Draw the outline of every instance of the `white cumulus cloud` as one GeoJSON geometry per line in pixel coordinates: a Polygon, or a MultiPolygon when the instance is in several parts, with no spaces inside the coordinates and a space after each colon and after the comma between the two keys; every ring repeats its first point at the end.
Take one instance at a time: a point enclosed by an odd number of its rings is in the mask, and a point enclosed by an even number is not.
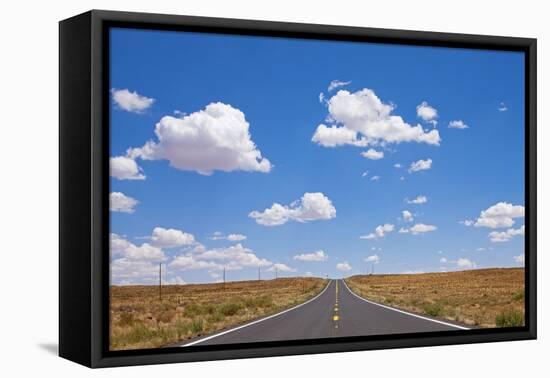
{"type": "Polygon", "coordinates": [[[163,285],[185,285],[186,283],[180,276],[177,276],[173,277],[165,279],[162,280],[163,285]]]}
{"type": "Polygon", "coordinates": [[[332,81],[331,81],[328,87],[328,90],[329,92],[339,87],[346,86],[352,83],[350,82],[352,81],[346,81],[334,80],[332,81]]]}
{"type": "Polygon", "coordinates": [[[323,250],[319,250],[314,252],[295,255],[293,258],[294,260],[312,262],[321,262],[325,261],[329,258],[328,257],[323,250]]]}
{"type": "Polygon", "coordinates": [[[474,262],[466,258],[459,258],[456,262],[457,267],[461,268],[470,269],[478,267],[476,266],[478,265],[474,262]]]}
{"type": "Polygon", "coordinates": [[[336,264],[336,268],[341,271],[350,271],[352,268],[350,264],[346,261],[345,262],[339,263],[336,264]]]}
{"type": "Polygon", "coordinates": [[[155,227],[152,234],[151,239],[152,243],[156,246],[163,248],[172,248],[187,245],[193,245],[195,241],[194,235],[180,230],[174,229],[167,229],[160,227],[155,227]]]}
{"type": "Polygon", "coordinates": [[[524,264],[525,260],[525,258],[524,254],[520,254],[522,255],[513,256],[513,258],[515,262],[520,264],[524,264]]]}
{"type": "Polygon", "coordinates": [[[411,163],[410,167],[409,168],[409,173],[418,172],[418,171],[427,170],[431,169],[432,163],[432,159],[428,159],[424,160],[425,159],[421,159],[419,160],[411,163]]]}
{"type": "Polygon", "coordinates": [[[317,143],[325,147],[335,147],[348,144],[358,146],[366,146],[367,144],[358,140],[357,139],[357,132],[350,129],[344,127],[332,126],[327,126],[323,124],[320,124],[317,129],[313,137],[312,136],[312,141],[317,143]]]}
{"type": "Polygon", "coordinates": [[[110,176],[116,178],[120,180],[144,180],[146,177],[134,159],[124,156],[118,156],[116,157],[112,157],[109,159],[110,167],[110,176]]]}
{"type": "Polygon", "coordinates": [[[195,241],[193,236],[180,230],[156,228],[151,238],[151,244],[147,243],[138,246],[130,242],[120,235],[112,233],[110,237],[110,245],[111,255],[115,267],[113,271],[113,283],[152,283],[151,279],[158,276],[158,262],[167,261],[168,271],[168,282],[178,283],[177,273],[181,271],[194,270],[204,270],[214,277],[220,270],[240,270],[246,268],[271,267],[275,264],[264,258],[259,257],[250,249],[239,243],[228,247],[208,249],[203,245],[195,241]],[[166,248],[188,245],[192,246],[184,249],[182,254],[172,257],[167,257],[161,247],[166,248]],[[152,272],[157,272],[153,276],[152,272]]]}
{"type": "Polygon", "coordinates": [[[242,234],[230,234],[227,236],[227,240],[232,241],[241,241],[246,239],[248,237],[242,234]]]}
{"type": "Polygon", "coordinates": [[[410,222],[414,221],[414,218],[411,212],[407,210],[403,210],[405,211],[402,211],[402,219],[406,222],[410,222]]]}
{"type": "Polygon", "coordinates": [[[300,200],[294,202],[287,206],[276,203],[263,211],[252,211],[248,216],[255,219],[256,223],[266,226],[275,226],[284,224],[289,221],[305,222],[319,220],[328,220],[336,217],[336,210],[329,198],[320,192],[310,193],[306,192],[300,200]]]}
{"type": "Polygon", "coordinates": [[[378,264],[380,260],[379,256],[375,254],[376,255],[372,255],[365,258],[364,261],[368,263],[368,262],[376,264],[378,264]]]}
{"type": "Polygon", "coordinates": [[[412,204],[423,204],[427,202],[428,200],[426,196],[422,195],[418,195],[418,196],[411,200],[407,199],[406,200],[407,203],[412,204]]]}
{"type": "Polygon", "coordinates": [[[505,231],[500,232],[498,231],[494,231],[489,233],[489,237],[492,243],[493,242],[506,242],[516,236],[524,236],[525,232],[525,227],[523,224],[521,227],[516,229],[512,228],[510,228],[505,231]]]}
{"type": "Polygon", "coordinates": [[[448,127],[450,128],[461,129],[465,129],[469,128],[469,126],[461,120],[454,120],[450,122],[449,123],[448,127]]]}
{"type": "Polygon", "coordinates": [[[480,215],[474,223],[471,221],[464,221],[464,225],[474,225],[475,227],[502,228],[512,227],[515,223],[514,218],[523,218],[525,214],[525,208],[521,205],[516,205],[506,202],[500,202],[485,210],[481,211],[480,215]]]}
{"type": "Polygon", "coordinates": [[[196,171],[200,174],[209,175],[216,170],[228,172],[237,170],[269,173],[273,166],[267,158],[263,158],[260,151],[252,140],[249,130],[249,125],[243,113],[230,105],[219,102],[207,105],[205,109],[181,117],[165,116],[156,124],[155,131],[158,142],[150,140],[142,148],[129,149],[129,157],[134,158],[139,157],[145,160],[168,160],[171,166],[180,170],[196,171]]]}
{"type": "Polygon", "coordinates": [[[111,233],[110,236],[110,251],[113,256],[118,256],[123,255],[124,251],[129,247],[131,243],[121,236],[115,233],[111,233]]]}
{"type": "Polygon", "coordinates": [[[157,262],[141,260],[133,260],[124,257],[112,261],[110,264],[111,278],[111,283],[114,285],[127,285],[146,284],[150,284],[154,282],[158,282],[158,275],[159,267],[157,262]]]}
{"type": "MultiPolygon", "coordinates": [[[[176,256],[169,265],[170,267],[175,268],[182,271],[193,270],[200,270],[204,269],[215,270],[223,270],[224,266],[214,262],[210,261],[197,260],[194,256],[190,254],[176,256]]],[[[231,270],[231,268],[227,267],[227,270],[231,270]]]]}
{"type": "Polygon", "coordinates": [[[139,246],[132,244],[131,243],[128,247],[124,252],[125,257],[134,260],[164,260],[165,257],[163,251],[159,248],[155,246],[151,245],[147,243],[145,243],[139,246]]]}
{"type": "Polygon", "coordinates": [[[436,231],[437,227],[433,225],[427,225],[422,223],[418,223],[409,228],[409,231],[414,235],[436,231]]]}
{"type": "Polygon", "coordinates": [[[286,265],[287,264],[279,263],[275,263],[270,267],[266,270],[273,272],[273,271],[284,272],[296,272],[297,270],[286,265]]]}
{"type": "Polygon", "coordinates": [[[384,225],[380,225],[375,228],[374,232],[367,235],[360,236],[360,239],[375,239],[384,237],[388,233],[394,231],[395,226],[392,224],[382,224],[384,225]]]}
{"type": "Polygon", "coordinates": [[[117,89],[113,88],[111,91],[112,99],[120,109],[130,112],[137,113],[141,113],[152,105],[155,101],[155,99],[146,97],[139,94],[135,91],[131,92],[127,89],[117,89]]]}
{"type": "Polygon", "coordinates": [[[437,125],[438,112],[437,111],[434,107],[430,106],[426,101],[424,101],[419,105],[418,105],[416,109],[417,111],[417,116],[423,120],[432,123],[433,125],[437,125]]]}
{"type": "Polygon", "coordinates": [[[401,274],[421,274],[425,273],[425,271],[421,269],[417,269],[419,270],[407,270],[402,272],[401,274]]]}
{"type": "Polygon", "coordinates": [[[130,260],[152,260],[161,261],[165,259],[165,255],[161,248],[144,242],[142,245],[138,246],[130,242],[118,234],[112,233],[110,235],[110,246],[111,256],[120,257],[130,260]]]}
{"type": "Polygon", "coordinates": [[[139,201],[120,192],[111,192],[109,198],[110,206],[110,210],[114,212],[134,213],[136,207],[139,201]]]}
{"type": "Polygon", "coordinates": [[[430,232],[437,230],[437,227],[433,225],[429,225],[421,223],[419,223],[414,225],[409,228],[401,228],[398,233],[410,233],[413,235],[417,235],[430,232]]]}
{"type": "Polygon", "coordinates": [[[362,152],[361,151],[361,156],[371,160],[378,160],[383,158],[384,156],[384,152],[382,151],[378,151],[372,148],[366,151],[362,152]]]}
{"type": "Polygon", "coordinates": [[[251,249],[245,247],[240,243],[233,246],[221,248],[208,249],[204,248],[196,249],[192,251],[175,257],[169,265],[180,270],[201,270],[205,269],[211,271],[220,271],[224,269],[229,270],[239,270],[248,267],[266,267],[274,264],[267,259],[258,257],[251,249]]]}
{"type": "Polygon", "coordinates": [[[207,250],[193,256],[198,260],[212,260],[223,261],[233,266],[244,267],[248,267],[269,266],[273,263],[266,259],[257,257],[252,250],[243,246],[243,245],[239,243],[235,245],[225,248],[219,248],[207,250]]]}
{"type": "Polygon", "coordinates": [[[383,103],[371,89],[366,88],[359,91],[351,93],[345,90],[341,90],[327,101],[329,115],[327,119],[333,122],[332,126],[320,124],[312,137],[312,141],[326,147],[334,147],[342,145],[349,145],[362,146],[394,143],[411,142],[424,143],[434,145],[439,145],[441,140],[439,133],[436,129],[427,132],[419,125],[413,126],[405,122],[402,117],[392,114],[395,106],[383,103]]]}
{"type": "Polygon", "coordinates": [[[247,239],[247,236],[242,234],[233,233],[226,235],[218,231],[214,233],[214,235],[210,238],[213,240],[219,240],[238,241],[242,241],[247,239]]]}

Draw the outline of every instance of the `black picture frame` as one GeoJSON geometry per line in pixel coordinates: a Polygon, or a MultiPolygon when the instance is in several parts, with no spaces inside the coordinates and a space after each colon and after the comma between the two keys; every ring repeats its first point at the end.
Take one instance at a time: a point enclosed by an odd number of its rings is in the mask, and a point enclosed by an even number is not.
{"type": "Polygon", "coordinates": [[[59,23],[59,125],[60,129],[59,256],[59,356],[90,367],[103,367],[273,356],[488,342],[535,339],[537,334],[536,293],[536,39],[396,30],[214,18],[92,10],[59,23]],[[162,30],[174,30],[230,34],[382,43],[479,49],[521,51],[525,53],[525,183],[526,226],[525,247],[526,323],[525,327],[484,329],[345,338],[208,346],[122,351],[108,351],[109,299],[109,173],[109,115],[109,50],[108,29],[114,26],[162,30]]]}

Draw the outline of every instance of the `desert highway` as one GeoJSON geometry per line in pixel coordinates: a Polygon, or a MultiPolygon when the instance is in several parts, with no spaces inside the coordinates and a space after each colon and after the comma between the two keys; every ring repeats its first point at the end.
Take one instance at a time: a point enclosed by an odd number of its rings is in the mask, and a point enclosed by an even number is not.
{"type": "Polygon", "coordinates": [[[365,300],[351,291],[344,281],[339,279],[330,281],[321,293],[308,301],[294,307],[260,319],[210,335],[186,342],[182,346],[223,344],[321,338],[384,334],[441,331],[463,329],[469,329],[464,326],[407,312],[365,300]]]}

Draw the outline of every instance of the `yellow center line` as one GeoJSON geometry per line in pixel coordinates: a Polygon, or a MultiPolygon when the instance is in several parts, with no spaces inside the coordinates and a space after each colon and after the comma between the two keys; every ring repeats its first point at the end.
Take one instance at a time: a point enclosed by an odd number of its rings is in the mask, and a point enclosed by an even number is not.
{"type": "MultiPolygon", "coordinates": [[[[335,322],[339,321],[339,317],[338,312],[339,312],[338,303],[338,290],[339,286],[338,281],[336,281],[335,292],[335,300],[334,313],[332,318],[333,322],[335,322]]],[[[338,328],[338,323],[335,323],[334,327],[337,328],[338,328]]]]}

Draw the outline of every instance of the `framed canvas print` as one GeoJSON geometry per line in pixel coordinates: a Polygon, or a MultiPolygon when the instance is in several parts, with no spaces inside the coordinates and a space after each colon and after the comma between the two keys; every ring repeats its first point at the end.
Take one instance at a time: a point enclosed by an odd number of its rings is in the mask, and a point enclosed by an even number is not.
{"type": "Polygon", "coordinates": [[[91,367],[145,364],[530,339],[536,336],[536,40],[530,39],[103,11],[92,11],[60,22],[60,356],[91,367]]]}

